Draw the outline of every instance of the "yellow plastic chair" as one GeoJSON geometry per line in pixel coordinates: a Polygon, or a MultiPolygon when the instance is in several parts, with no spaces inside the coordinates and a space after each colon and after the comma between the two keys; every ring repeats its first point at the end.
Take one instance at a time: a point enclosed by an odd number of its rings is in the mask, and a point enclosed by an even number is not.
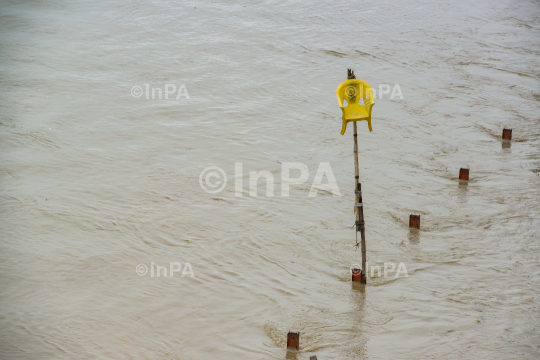
{"type": "Polygon", "coordinates": [[[357,79],[343,81],[337,88],[336,93],[339,105],[343,112],[342,117],[343,122],[342,126],[341,135],[345,133],[348,122],[366,120],[368,123],[369,131],[372,132],[371,119],[372,106],[374,105],[373,93],[371,87],[367,82],[357,79]],[[343,106],[343,101],[347,101],[347,106],[343,106]],[[364,100],[362,105],[359,100],[364,100]]]}

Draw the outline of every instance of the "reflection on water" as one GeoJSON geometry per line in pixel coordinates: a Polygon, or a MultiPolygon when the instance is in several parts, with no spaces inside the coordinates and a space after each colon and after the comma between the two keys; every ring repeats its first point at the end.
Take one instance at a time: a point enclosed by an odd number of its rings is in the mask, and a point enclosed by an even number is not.
{"type": "Polygon", "coordinates": [[[412,244],[418,244],[420,241],[420,230],[416,228],[409,228],[408,237],[409,242],[412,244]]]}
{"type": "Polygon", "coordinates": [[[459,204],[463,204],[467,203],[468,199],[468,194],[469,190],[468,181],[460,181],[458,188],[457,196],[459,204]]]}
{"type": "Polygon", "coordinates": [[[298,352],[297,350],[287,349],[286,352],[285,359],[288,360],[297,360],[298,358],[298,352]]]}

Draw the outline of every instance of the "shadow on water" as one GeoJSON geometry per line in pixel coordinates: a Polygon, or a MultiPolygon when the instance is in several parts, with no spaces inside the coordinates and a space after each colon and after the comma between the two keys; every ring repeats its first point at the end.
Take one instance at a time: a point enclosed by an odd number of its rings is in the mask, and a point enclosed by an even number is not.
{"type": "Polygon", "coordinates": [[[505,140],[503,140],[502,143],[502,149],[510,149],[511,147],[511,141],[505,140]]]}

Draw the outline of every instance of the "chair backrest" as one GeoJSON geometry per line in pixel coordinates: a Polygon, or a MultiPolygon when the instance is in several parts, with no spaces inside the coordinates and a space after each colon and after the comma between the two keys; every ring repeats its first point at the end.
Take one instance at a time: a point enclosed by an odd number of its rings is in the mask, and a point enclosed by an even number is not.
{"type": "Polygon", "coordinates": [[[355,79],[350,79],[352,80],[347,80],[341,83],[336,90],[336,94],[340,107],[344,106],[343,105],[343,101],[347,101],[347,104],[354,103],[359,103],[360,99],[363,99],[365,107],[371,107],[374,103],[373,97],[372,90],[369,84],[363,80],[355,79]]]}

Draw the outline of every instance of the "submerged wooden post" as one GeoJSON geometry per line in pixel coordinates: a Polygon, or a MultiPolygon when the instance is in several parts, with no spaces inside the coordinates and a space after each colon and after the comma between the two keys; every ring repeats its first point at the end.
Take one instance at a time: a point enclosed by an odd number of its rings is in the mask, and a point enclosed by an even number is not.
{"type": "MultiPolygon", "coordinates": [[[[353,120],[354,152],[355,180],[355,211],[356,219],[355,223],[356,227],[356,232],[360,232],[361,238],[362,260],[361,283],[366,284],[366,251],[365,232],[363,208],[361,189],[361,184],[359,181],[358,147],[357,132],[357,122],[353,120]]],[[[354,70],[348,69],[348,79],[355,79],[354,70]]],[[[357,95],[361,97],[361,94],[357,95]]]]}
{"type": "Polygon", "coordinates": [[[299,332],[294,333],[289,331],[287,337],[287,348],[292,347],[297,348],[295,349],[299,350],[299,332]]]}
{"type": "Polygon", "coordinates": [[[363,273],[361,269],[353,268],[351,272],[352,274],[352,281],[355,281],[362,282],[363,278],[363,273]]]}
{"type": "Polygon", "coordinates": [[[502,138],[504,140],[511,140],[512,138],[512,129],[505,129],[507,128],[503,129],[502,138]]]}
{"type": "Polygon", "coordinates": [[[464,168],[460,168],[459,176],[459,180],[469,180],[469,169],[464,168]]]}
{"type": "Polygon", "coordinates": [[[409,223],[409,227],[415,227],[419,229],[420,229],[420,215],[412,215],[411,213],[409,223]]]}

